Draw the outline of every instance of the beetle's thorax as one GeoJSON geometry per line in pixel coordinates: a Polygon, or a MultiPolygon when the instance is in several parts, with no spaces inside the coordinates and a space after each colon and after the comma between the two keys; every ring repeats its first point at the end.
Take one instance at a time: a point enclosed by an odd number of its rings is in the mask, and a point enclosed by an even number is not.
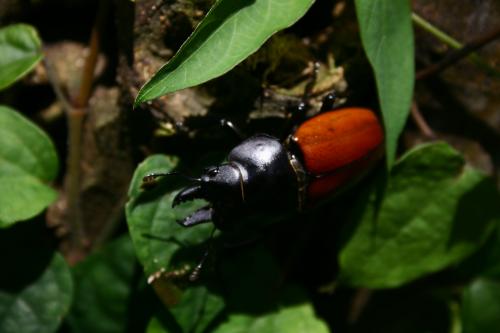
{"type": "Polygon", "coordinates": [[[293,193],[296,187],[296,179],[294,175],[294,171],[290,164],[288,153],[286,149],[277,138],[263,134],[258,134],[244,141],[233,149],[228,156],[229,163],[233,164],[239,168],[243,178],[245,197],[246,202],[250,204],[273,205],[288,202],[291,196],[295,197],[293,193]]]}

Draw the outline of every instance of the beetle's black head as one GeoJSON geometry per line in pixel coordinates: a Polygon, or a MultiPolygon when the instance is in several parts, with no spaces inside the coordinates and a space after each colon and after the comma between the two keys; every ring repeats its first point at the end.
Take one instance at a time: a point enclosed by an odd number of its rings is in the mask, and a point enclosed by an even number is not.
{"type": "Polygon", "coordinates": [[[195,199],[204,199],[217,206],[229,206],[240,203],[244,200],[243,185],[243,176],[238,166],[232,163],[206,168],[203,174],[190,186],[178,193],[173,202],[173,207],[181,203],[195,199]]]}
{"type": "Polygon", "coordinates": [[[248,213],[260,213],[274,211],[278,211],[282,208],[293,207],[296,202],[297,193],[296,192],[297,182],[294,170],[291,166],[286,148],[276,138],[265,135],[255,135],[236,146],[229,154],[227,163],[206,169],[200,178],[192,179],[193,183],[177,194],[173,202],[173,206],[195,199],[205,199],[210,205],[198,210],[179,223],[186,227],[209,221],[213,221],[219,229],[228,229],[232,226],[242,223],[248,213]]]}

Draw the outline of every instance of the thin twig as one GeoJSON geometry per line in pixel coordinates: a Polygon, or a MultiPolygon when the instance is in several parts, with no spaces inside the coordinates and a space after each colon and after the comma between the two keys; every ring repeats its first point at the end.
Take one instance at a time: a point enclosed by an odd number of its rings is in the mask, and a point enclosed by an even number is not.
{"type": "Polygon", "coordinates": [[[484,35],[472,40],[464,45],[463,47],[452,52],[448,56],[444,58],[440,61],[429,66],[417,72],[416,77],[417,80],[421,80],[439,72],[461,60],[480,48],[500,37],[500,26],[484,35]]]}
{"type": "Polygon", "coordinates": [[[87,246],[85,232],[83,224],[80,203],[81,175],[82,137],[84,119],[86,115],[88,102],[92,91],[94,76],[100,45],[100,33],[106,14],[108,5],[108,1],[100,1],[96,18],[93,26],[89,43],[88,53],[86,57],[79,89],[78,94],[71,98],[72,108],[68,110],[68,131],[69,135],[68,160],[68,169],[65,187],[67,196],[67,215],[71,224],[71,234],[70,239],[73,249],[82,249],[87,246]]]}
{"type": "Polygon", "coordinates": [[[347,319],[348,323],[352,325],[356,323],[371,299],[373,291],[365,288],[360,288],[362,289],[358,289],[354,295],[350,305],[347,319]]]}
{"type": "Polygon", "coordinates": [[[104,10],[102,9],[104,5],[100,4],[96,20],[92,28],[90,40],[89,42],[88,53],[86,57],[81,80],[78,94],[74,100],[73,105],[77,108],[83,108],[87,106],[88,102],[92,89],[94,74],[97,62],[99,52],[100,36],[100,31],[102,13],[104,10]]]}
{"type": "Polygon", "coordinates": [[[412,102],[411,111],[411,115],[413,120],[420,131],[425,137],[432,139],[436,138],[436,134],[434,132],[427,123],[425,119],[420,112],[418,106],[415,101],[412,102]]]}
{"type": "Polygon", "coordinates": [[[418,26],[431,34],[437,38],[442,42],[447,45],[455,49],[458,49],[462,47],[462,44],[449,35],[444,32],[436,27],[426,20],[417,14],[413,12],[411,16],[413,22],[418,26]]]}

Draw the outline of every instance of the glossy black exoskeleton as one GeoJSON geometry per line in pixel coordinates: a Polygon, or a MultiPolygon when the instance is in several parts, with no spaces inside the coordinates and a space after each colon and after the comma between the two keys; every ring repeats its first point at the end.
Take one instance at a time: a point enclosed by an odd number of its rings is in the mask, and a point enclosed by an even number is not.
{"type": "Polygon", "coordinates": [[[228,155],[227,162],[218,166],[206,168],[200,178],[195,180],[195,183],[179,192],[173,202],[173,206],[194,199],[206,199],[211,205],[200,209],[178,223],[187,227],[206,222],[213,221],[216,227],[222,230],[231,228],[234,222],[256,211],[270,213],[282,211],[287,208],[295,207],[297,202],[297,177],[290,161],[295,159],[277,138],[262,133],[245,140],[235,147],[228,155]]]}

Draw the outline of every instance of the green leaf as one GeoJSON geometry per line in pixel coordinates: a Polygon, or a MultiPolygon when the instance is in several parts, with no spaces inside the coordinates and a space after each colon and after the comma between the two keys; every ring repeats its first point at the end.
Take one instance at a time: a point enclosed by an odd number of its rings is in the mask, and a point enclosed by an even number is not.
{"type": "Polygon", "coordinates": [[[43,333],[55,332],[59,326],[64,315],[68,312],[72,298],[73,285],[69,268],[63,258],[58,254],[54,254],[47,268],[35,280],[19,289],[9,290],[0,290],[0,332],[5,333],[17,333],[21,332],[26,333],[43,333]]]}
{"type": "Polygon", "coordinates": [[[219,253],[218,257],[221,265],[217,270],[217,278],[222,281],[227,308],[228,318],[212,331],[217,333],[228,332],[291,332],[311,332],[320,333],[330,331],[324,322],[317,318],[305,292],[301,289],[292,285],[283,284],[282,272],[272,255],[261,243],[251,248],[239,249],[230,253],[219,253]]]}
{"type": "Polygon", "coordinates": [[[128,322],[126,318],[134,283],[133,276],[136,261],[131,239],[127,236],[123,236],[90,256],[73,268],[75,283],[75,301],[68,318],[68,322],[73,332],[104,332],[109,333],[126,331],[128,322]]]}
{"type": "Polygon", "coordinates": [[[314,0],[297,0],[293,1],[281,0],[218,0],[210,11],[172,59],[157,72],[140,90],[135,102],[135,106],[145,101],[185,88],[197,85],[224,74],[254,52],[274,33],[291,25],[304,15],[307,10],[312,4],[314,0]]]}
{"type": "Polygon", "coordinates": [[[464,333],[493,333],[500,332],[500,282],[486,279],[478,279],[468,286],[463,292],[462,309],[462,321],[464,333]]]}
{"type": "Polygon", "coordinates": [[[387,166],[391,167],[394,161],[399,136],[403,129],[409,112],[413,94],[414,78],[414,43],[411,19],[410,1],[406,0],[397,1],[389,0],[355,0],[356,9],[360,30],[362,43],[375,75],[378,92],[379,101],[385,125],[387,166]]]}
{"type": "Polygon", "coordinates": [[[179,303],[171,307],[164,311],[157,313],[150,321],[148,325],[147,332],[183,332],[200,333],[204,332],[210,323],[217,317],[224,307],[224,302],[221,297],[209,291],[207,287],[199,285],[191,285],[186,289],[181,298],[179,303]]]}
{"type": "Polygon", "coordinates": [[[486,277],[496,279],[500,279],[500,223],[497,223],[497,229],[479,251],[462,263],[455,273],[466,277],[464,278],[486,277]]]}
{"type": "Polygon", "coordinates": [[[16,24],[0,29],[0,90],[9,86],[33,69],[37,63],[41,60],[43,56],[41,48],[41,42],[37,32],[34,27],[24,24],[16,24]]]}
{"type": "Polygon", "coordinates": [[[170,331],[163,327],[162,323],[155,317],[153,317],[150,321],[147,327],[146,332],[149,333],[170,333],[168,332],[170,331]]]}
{"type": "Polygon", "coordinates": [[[181,268],[186,264],[185,257],[182,258],[183,263],[174,261],[174,255],[177,251],[196,249],[195,256],[201,257],[203,249],[196,246],[201,244],[209,238],[212,226],[208,224],[200,225],[195,228],[185,228],[175,223],[205,204],[199,200],[183,204],[173,209],[171,205],[177,191],[177,187],[172,185],[171,178],[166,179],[153,189],[146,191],[140,189],[143,176],[155,172],[168,172],[174,168],[177,162],[173,159],[162,155],[155,155],[150,157],[138,166],[134,174],[129,191],[130,199],[126,207],[126,213],[129,229],[138,258],[144,267],[146,274],[150,275],[161,270],[167,271],[181,268]]]}
{"type": "Polygon", "coordinates": [[[461,155],[443,142],[418,147],[404,156],[393,168],[383,198],[377,197],[378,192],[376,187],[370,188],[369,201],[365,198],[360,198],[359,205],[367,205],[356,209],[358,224],[351,237],[340,253],[341,280],[351,285],[378,288],[395,287],[458,262],[473,253],[485,240],[500,217],[499,196],[494,184],[481,173],[465,166],[461,155]]]}
{"type": "Polygon", "coordinates": [[[227,320],[212,331],[215,333],[273,333],[277,332],[298,333],[326,333],[330,332],[326,324],[315,315],[313,307],[308,303],[299,302],[285,305],[283,305],[274,311],[259,315],[254,315],[246,313],[236,313],[230,314],[227,320]]]}
{"type": "Polygon", "coordinates": [[[0,105],[0,194],[0,227],[7,227],[18,221],[28,219],[38,214],[56,199],[56,192],[46,184],[54,179],[58,170],[58,160],[55,148],[47,135],[39,128],[13,109],[0,105]]]}
{"type": "Polygon", "coordinates": [[[187,289],[184,293],[179,303],[169,309],[170,312],[176,320],[183,332],[202,333],[212,321],[224,308],[224,300],[219,296],[212,293],[205,286],[197,286],[187,289]]]}

